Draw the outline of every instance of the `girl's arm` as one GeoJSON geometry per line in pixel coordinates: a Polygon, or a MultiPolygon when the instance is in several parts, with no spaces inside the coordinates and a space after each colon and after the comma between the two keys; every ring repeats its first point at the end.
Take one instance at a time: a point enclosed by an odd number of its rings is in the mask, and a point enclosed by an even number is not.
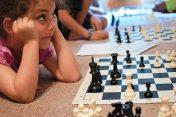
{"type": "MultiPolygon", "coordinates": [[[[16,21],[14,21],[13,26],[13,35],[9,35],[12,36],[13,36],[17,38],[24,44],[22,53],[22,57],[20,65],[18,70],[17,73],[14,71],[9,67],[2,64],[0,64],[0,91],[13,100],[24,103],[31,102],[34,98],[36,90],[38,79],[38,74],[39,70],[38,66],[39,60],[39,42],[37,30],[33,21],[28,19],[29,18],[23,17],[25,18],[20,18],[16,21]]],[[[6,23],[6,20],[4,20],[4,23],[6,23]]],[[[12,40],[10,40],[14,42],[16,41],[12,40]]]]}
{"type": "Polygon", "coordinates": [[[78,65],[67,43],[64,38],[60,32],[58,28],[55,28],[54,35],[52,39],[52,42],[54,46],[56,53],[57,54],[50,57],[48,57],[43,63],[43,65],[59,80],[65,82],[75,82],[79,81],[81,76],[78,67],[78,65]]]}
{"type": "Polygon", "coordinates": [[[38,58],[38,49],[39,47],[38,42],[33,40],[25,44],[23,48],[23,53],[21,63],[17,73],[10,68],[10,67],[0,64],[0,91],[13,100],[18,102],[27,103],[33,101],[35,95],[38,79],[38,58]]]}

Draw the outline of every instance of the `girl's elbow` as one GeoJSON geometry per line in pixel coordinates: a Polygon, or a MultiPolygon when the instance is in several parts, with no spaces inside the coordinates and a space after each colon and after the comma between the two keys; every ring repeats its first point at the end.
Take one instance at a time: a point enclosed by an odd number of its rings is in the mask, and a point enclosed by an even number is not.
{"type": "Polygon", "coordinates": [[[71,76],[73,84],[74,83],[80,81],[81,77],[81,74],[80,73],[76,73],[71,76]]]}

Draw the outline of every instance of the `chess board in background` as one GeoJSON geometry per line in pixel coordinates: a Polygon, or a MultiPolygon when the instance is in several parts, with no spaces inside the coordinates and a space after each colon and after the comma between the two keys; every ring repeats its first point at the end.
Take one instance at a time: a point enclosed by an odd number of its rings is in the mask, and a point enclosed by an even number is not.
{"type": "Polygon", "coordinates": [[[140,56],[132,57],[132,64],[127,64],[124,60],[125,56],[121,56],[117,58],[119,62],[117,65],[118,69],[122,75],[122,77],[118,79],[118,81],[117,85],[110,85],[110,73],[113,68],[112,67],[114,66],[110,65],[111,59],[111,57],[101,57],[95,58],[95,60],[100,67],[100,71],[103,78],[103,84],[102,82],[103,89],[101,92],[97,93],[90,93],[88,90],[91,80],[90,68],[88,71],[76,95],[72,103],[75,104],[89,104],[92,100],[96,100],[97,104],[110,104],[116,102],[125,102],[124,98],[124,94],[126,87],[127,83],[126,85],[124,74],[125,74],[129,71],[133,72],[132,78],[132,82],[135,88],[135,91],[136,95],[134,100],[131,100],[135,103],[156,103],[161,102],[161,98],[165,96],[169,96],[170,98],[169,102],[174,102],[174,94],[173,87],[176,86],[176,65],[172,65],[172,64],[166,61],[167,55],[161,55],[161,67],[159,68],[155,68],[154,65],[155,60],[154,59],[154,55],[144,55],[144,59],[145,67],[143,69],[139,67],[140,56]],[[151,82],[151,86],[150,90],[151,90],[153,94],[153,98],[146,99],[144,96],[144,93],[146,90],[145,82],[151,82]]]}

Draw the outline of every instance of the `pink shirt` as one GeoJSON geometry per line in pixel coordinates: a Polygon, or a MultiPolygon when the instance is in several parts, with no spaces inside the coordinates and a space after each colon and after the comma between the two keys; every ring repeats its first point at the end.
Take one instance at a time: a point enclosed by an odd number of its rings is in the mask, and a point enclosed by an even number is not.
{"type": "MultiPolygon", "coordinates": [[[[14,63],[14,57],[13,57],[11,52],[6,46],[5,48],[5,44],[3,40],[1,38],[0,41],[0,64],[3,64],[8,66],[15,70],[17,69],[14,63]]],[[[51,47],[50,48],[43,50],[39,50],[39,59],[40,65],[47,57],[51,56],[53,51],[51,47]]]]}

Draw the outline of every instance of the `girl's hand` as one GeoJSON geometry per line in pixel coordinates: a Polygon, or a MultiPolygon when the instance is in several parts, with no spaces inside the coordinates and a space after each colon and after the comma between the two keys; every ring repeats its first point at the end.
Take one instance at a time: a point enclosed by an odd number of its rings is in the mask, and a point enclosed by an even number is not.
{"type": "Polygon", "coordinates": [[[96,30],[98,31],[94,31],[92,34],[91,38],[89,39],[93,40],[96,40],[107,39],[109,35],[108,34],[108,33],[102,30],[96,30]]]}
{"type": "Polygon", "coordinates": [[[34,21],[26,17],[22,18],[20,18],[13,22],[13,28],[14,36],[18,39],[24,43],[26,43],[32,40],[39,40],[39,37],[37,29],[35,25],[34,21]]]}
{"type": "Polygon", "coordinates": [[[91,24],[94,30],[102,30],[103,29],[101,20],[94,15],[92,15],[90,19],[91,24]]]}

